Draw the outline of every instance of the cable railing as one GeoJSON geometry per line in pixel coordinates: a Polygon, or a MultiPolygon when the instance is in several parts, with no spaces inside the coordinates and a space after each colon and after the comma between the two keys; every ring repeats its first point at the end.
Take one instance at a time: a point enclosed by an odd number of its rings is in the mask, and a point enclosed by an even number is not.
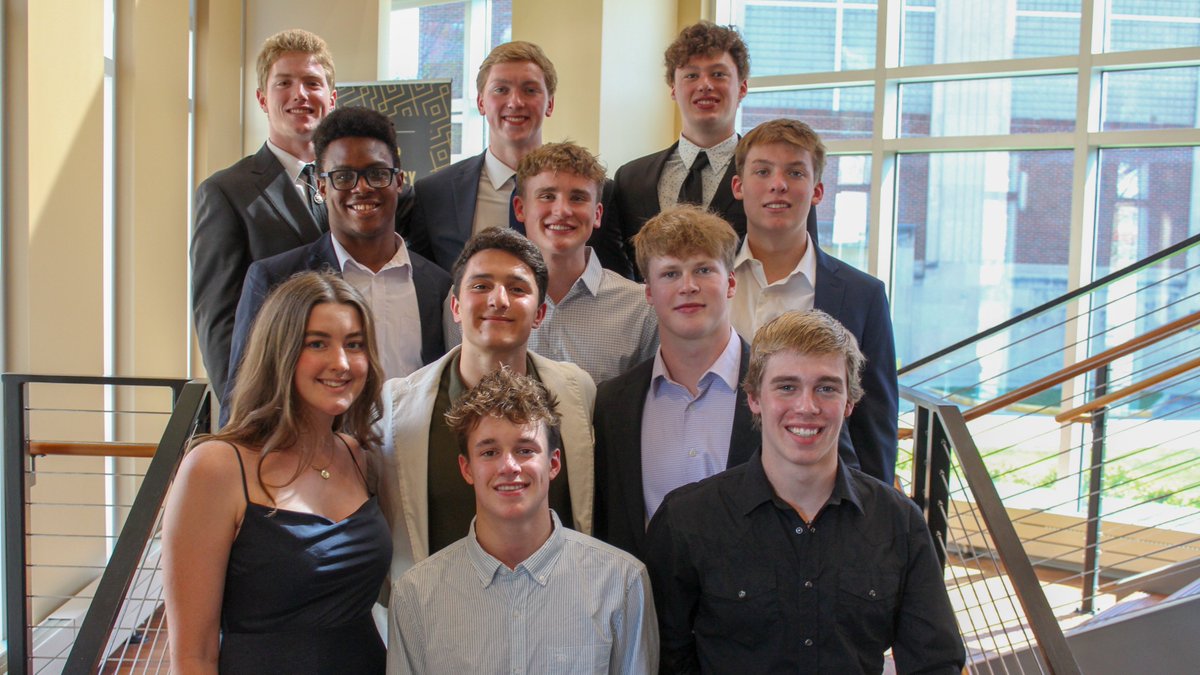
{"type": "Polygon", "coordinates": [[[161,625],[161,573],[157,571],[159,521],[162,502],[188,439],[198,429],[208,429],[207,384],[177,379],[41,376],[4,374],[4,498],[7,672],[24,674],[157,672],[166,670],[166,647],[161,625]]]}
{"type": "Polygon", "coordinates": [[[912,408],[902,414],[902,452],[918,449],[900,468],[911,469],[911,485],[945,551],[947,585],[954,596],[974,672],[1060,672],[1035,629],[1037,621],[1022,596],[1041,595],[1083,672],[1129,672],[1145,669],[1147,663],[1173,664],[1155,672],[1191,672],[1200,660],[1200,645],[1192,638],[1167,642],[1183,626],[1194,635],[1200,626],[1200,544],[1200,311],[1200,236],[1195,236],[1141,262],[901,369],[902,392],[912,408]],[[975,481],[966,480],[962,448],[930,421],[944,424],[950,409],[962,411],[960,435],[969,442],[1035,577],[1019,579],[1005,559],[975,481]],[[932,471],[929,447],[943,447],[948,456],[932,471]]]}

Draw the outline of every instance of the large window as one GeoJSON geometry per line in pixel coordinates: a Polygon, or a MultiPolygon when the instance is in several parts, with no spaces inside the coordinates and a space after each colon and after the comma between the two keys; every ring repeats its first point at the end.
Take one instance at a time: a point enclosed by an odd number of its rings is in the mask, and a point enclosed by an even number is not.
{"type": "Polygon", "coordinates": [[[381,49],[384,53],[385,72],[382,79],[414,80],[449,79],[452,83],[452,161],[481,152],[486,144],[487,125],[477,111],[475,77],[480,64],[492,48],[511,39],[512,0],[462,0],[449,2],[434,0],[382,0],[388,17],[381,49]]]}
{"type": "MultiPolygon", "coordinates": [[[[738,122],[742,133],[767,119],[784,116],[808,121],[823,137],[832,156],[824,179],[827,196],[818,209],[822,245],[846,261],[881,277],[889,286],[901,365],[969,336],[1200,231],[1200,1],[1181,0],[718,0],[716,20],[738,26],[751,48],[752,77],[738,122]]],[[[1060,345],[1071,339],[1061,329],[1042,338],[1060,345]]],[[[1063,364],[1046,362],[1037,366],[1048,373],[1063,364]]],[[[980,366],[1006,372],[1004,362],[980,366]]]]}

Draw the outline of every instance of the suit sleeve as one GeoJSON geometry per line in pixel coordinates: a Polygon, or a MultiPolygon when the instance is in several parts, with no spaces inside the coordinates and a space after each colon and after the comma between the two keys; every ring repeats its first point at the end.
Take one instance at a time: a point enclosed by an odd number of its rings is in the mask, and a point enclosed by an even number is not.
{"type": "Polygon", "coordinates": [[[882,284],[876,283],[871,296],[860,348],[867,359],[862,378],[864,396],[856,405],[848,422],[851,439],[862,470],[866,473],[889,484],[893,483],[897,456],[898,390],[894,339],[888,303],[882,284]]]}
{"type": "Polygon", "coordinates": [[[605,429],[606,416],[604,402],[604,392],[602,387],[598,393],[593,413],[594,443],[594,462],[593,537],[609,543],[608,504],[608,469],[609,461],[607,447],[607,435],[605,429]]]}
{"type": "Polygon", "coordinates": [[[587,243],[595,253],[602,266],[630,279],[634,278],[632,262],[625,247],[619,211],[615,207],[613,199],[615,184],[611,179],[604,182],[602,198],[603,209],[600,227],[592,232],[587,243]]]}
{"type": "MultiPolygon", "coordinates": [[[[635,251],[631,239],[640,229],[642,224],[626,207],[625,201],[629,198],[626,193],[630,188],[627,166],[622,166],[616,171],[608,204],[611,204],[611,217],[615,232],[619,232],[620,242],[623,249],[625,258],[629,261],[634,280],[641,281],[640,271],[637,267],[635,251]]],[[[657,194],[657,182],[653,188],[655,195],[657,194]]]]}
{"type": "Polygon", "coordinates": [[[201,184],[196,191],[194,228],[191,245],[193,318],[205,367],[214,391],[219,395],[224,394],[229,363],[234,316],[245,273],[251,261],[245,224],[219,185],[210,179],[201,184]]]}
{"type": "Polygon", "coordinates": [[[231,398],[250,331],[270,289],[270,279],[265,267],[259,263],[253,263],[247,272],[240,299],[237,305],[231,343],[229,369],[226,381],[226,389],[222,398],[223,417],[231,398]]]}
{"type": "Polygon", "coordinates": [[[397,210],[397,230],[404,239],[408,249],[421,255],[448,270],[453,261],[448,262],[437,260],[433,252],[426,219],[415,184],[406,195],[402,194],[397,210]]]}

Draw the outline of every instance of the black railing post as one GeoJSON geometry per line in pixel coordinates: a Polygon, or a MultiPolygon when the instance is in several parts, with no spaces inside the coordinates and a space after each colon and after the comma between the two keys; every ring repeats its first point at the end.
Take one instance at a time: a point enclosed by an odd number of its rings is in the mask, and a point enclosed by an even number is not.
{"type": "Polygon", "coordinates": [[[937,553],[943,570],[946,563],[946,550],[945,543],[948,535],[949,481],[951,458],[951,447],[941,416],[931,412],[931,422],[927,482],[927,493],[929,502],[926,508],[926,519],[932,536],[937,544],[937,553]]]}
{"type": "Polygon", "coordinates": [[[31,650],[29,626],[30,608],[27,596],[28,585],[26,540],[27,520],[24,504],[26,497],[25,466],[26,456],[25,379],[11,374],[3,374],[0,378],[3,384],[4,436],[4,530],[5,578],[8,673],[23,675],[29,671],[31,650]]]}
{"type": "MultiPolygon", "coordinates": [[[[1093,411],[1091,418],[1091,443],[1088,476],[1087,516],[1084,557],[1081,612],[1091,614],[1094,610],[1094,600],[1099,588],[1100,564],[1100,538],[1102,534],[1101,511],[1105,464],[1106,406],[1093,411]]],[[[1109,375],[1109,364],[1096,369],[1093,391],[1093,400],[1106,394],[1109,375]]]]}
{"type": "Polygon", "coordinates": [[[928,476],[929,432],[931,421],[931,413],[929,409],[917,403],[915,408],[912,449],[913,453],[913,460],[911,482],[911,497],[920,509],[924,512],[929,502],[928,497],[928,476]]]}

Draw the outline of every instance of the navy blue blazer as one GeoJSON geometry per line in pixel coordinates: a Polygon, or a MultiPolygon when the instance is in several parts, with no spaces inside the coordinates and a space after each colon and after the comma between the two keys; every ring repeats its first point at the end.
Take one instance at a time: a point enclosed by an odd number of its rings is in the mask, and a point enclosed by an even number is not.
{"type": "MultiPolygon", "coordinates": [[[[485,152],[479,155],[465,159],[417,181],[414,187],[414,203],[406,224],[400,229],[410,249],[424,255],[449,272],[471,235],[480,177],[485,164],[485,152]]],[[[588,242],[595,252],[602,266],[629,278],[633,277],[633,264],[625,255],[619,227],[607,225],[610,221],[606,210],[602,216],[601,227],[593,232],[588,242]]],[[[511,215],[511,202],[509,223],[495,223],[496,226],[513,225],[516,230],[525,235],[523,227],[511,215]]],[[[612,191],[612,182],[607,180],[601,198],[601,203],[606,203],[612,191]]]]}
{"type": "Polygon", "coordinates": [[[276,255],[317,240],[327,227],[324,206],[318,206],[316,221],[276,157],[265,143],[257,152],[214,174],[199,185],[195,194],[195,216],[191,244],[193,318],[203,359],[214,392],[221,395],[225,388],[225,379],[228,371],[235,312],[246,273],[252,262],[276,255]]]}
{"type": "Polygon", "coordinates": [[[880,280],[825,253],[818,246],[815,250],[817,257],[814,308],[824,311],[839,321],[855,336],[866,359],[862,377],[863,396],[842,428],[838,454],[843,461],[889,484],[893,483],[897,455],[898,397],[897,371],[893,331],[885,288],[880,280]]]}
{"type": "MultiPolygon", "coordinates": [[[[313,243],[254,263],[249,268],[237,308],[233,335],[228,383],[223,400],[227,401],[233,387],[252,324],[268,294],[275,286],[300,271],[328,269],[336,271],[340,269],[330,233],[326,233],[313,243]]],[[[420,317],[422,338],[421,357],[423,364],[431,363],[445,354],[442,316],[442,307],[451,285],[449,274],[419,254],[409,251],[420,317]]],[[[222,419],[223,424],[225,413],[223,408],[222,419]]]]}
{"type": "MultiPolygon", "coordinates": [[[[645,547],[646,515],[643,489],[641,436],[643,424],[654,422],[643,418],[644,403],[650,386],[654,362],[653,358],[598,386],[593,419],[595,434],[595,486],[593,532],[595,536],[644,560],[645,547]]],[[[729,456],[726,468],[731,468],[747,461],[761,446],[761,434],[752,426],[752,416],[744,392],[739,385],[730,440],[729,456]]],[[[742,351],[738,377],[739,384],[744,380],[749,362],[749,345],[742,339],[742,351]]]]}
{"type": "MultiPolygon", "coordinates": [[[[606,212],[611,212],[621,241],[625,243],[625,253],[630,261],[634,261],[634,251],[629,239],[641,229],[645,222],[660,212],[658,193],[658,183],[667,161],[678,146],[678,141],[664,150],[631,161],[617,169],[614,179],[615,186],[610,201],[606,202],[606,212]]],[[[731,185],[732,178],[736,173],[735,163],[731,160],[708,207],[709,210],[721,216],[730,223],[740,238],[746,234],[747,221],[742,201],[734,198],[731,185]]],[[[816,211],[811,208],[806,226],[814,242],[818,241],[816,211]]]]}

